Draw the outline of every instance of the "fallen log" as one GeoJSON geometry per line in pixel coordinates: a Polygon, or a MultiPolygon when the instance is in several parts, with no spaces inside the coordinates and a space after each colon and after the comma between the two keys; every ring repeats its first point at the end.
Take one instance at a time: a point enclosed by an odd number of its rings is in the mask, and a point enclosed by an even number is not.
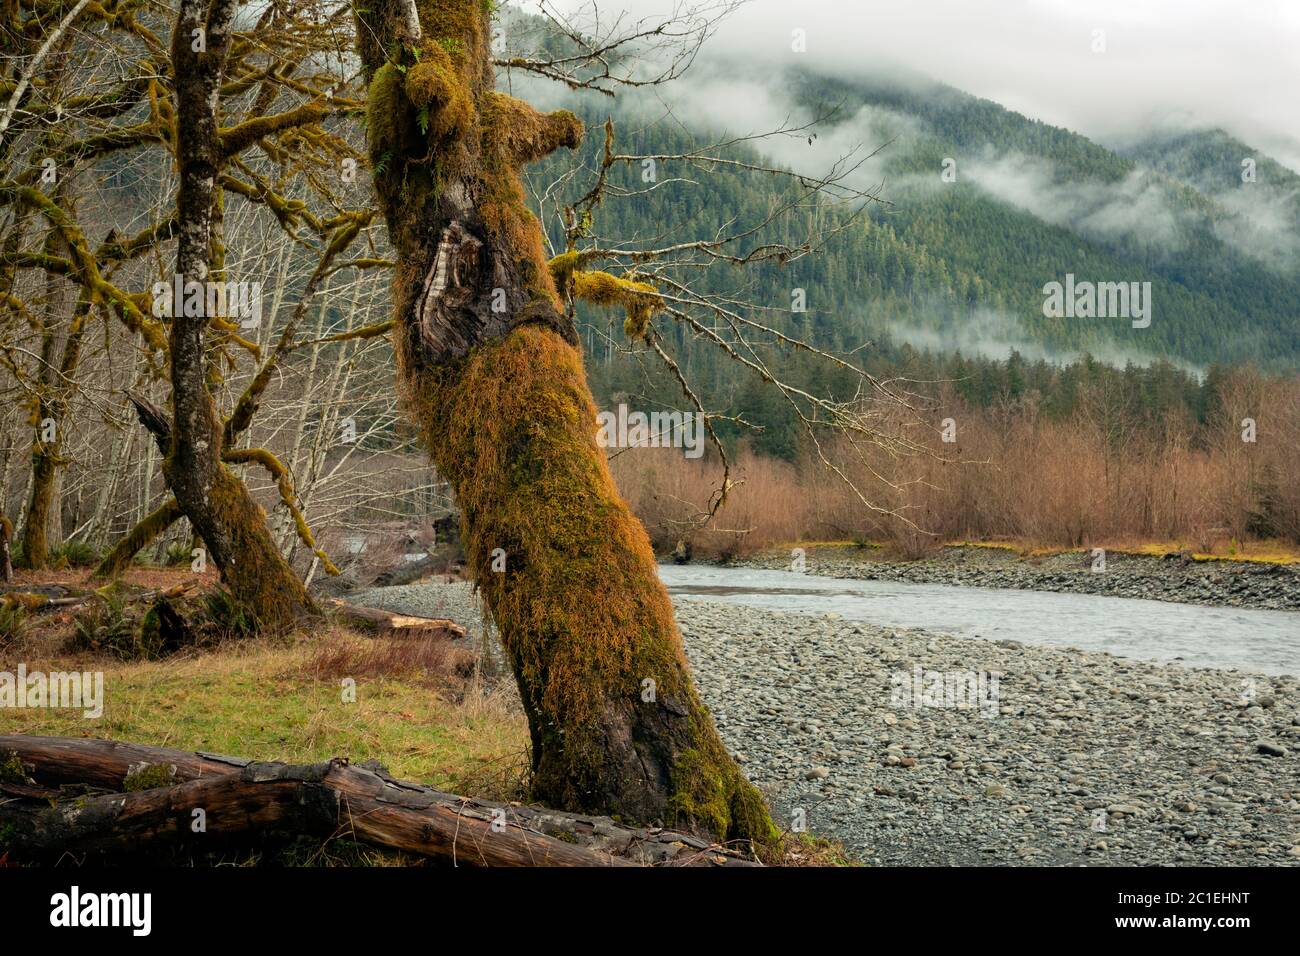
{"type": "Polygon", "coordinates": [[[399,614],[378,608],[354,606],[335,599],[332,603],[337,618],[362,629],[376,632],[384,636],[411,638],[437,638],[460,639],[466,636],[465,628],[448,619],[438,619],[399,614]]]}
{"type": "Polygon", "coordinates": [[[0,740],[0,849],[18,860],[54,860],[69,852],[107,857],[126,857],[179,848],[200,852],[218,846],[261,846],[268,837],[308,835],[323,840],[348,839],[458,865],[510,866],[751,865],[753,861],[734,851],[665,829],[628,827],[607,819],[463,797],[392,779],[379,765],[351,765],[345,758],[300,766],[103,740],[5,735],[0,740]],[[196,810],[202,810],[203,832],[195,832],[196,810]]]}
{"type": "Polygon", "coordinates": [[[373,581],[372,587],[385,587],[409,584],[436,573],[446,566],[446,560],[432,555],[426,555],[415,561],[403,561],[379,573],[373,581]]]}
{"type": "MultiPolygon", "coordinates": [[[[10,607],[21,606],[30,611],[39,611],[51,608],[72,608],[87,604],[102,596],[103,589],[76,592],[63,585],[31,585],[20,587],[0,587],[0,604],[10,607]]],[[[150,602],[160,599],[170,599],[187,596],[194,588],[194,583],[182,583],[163,590],[147,590],[129,595],[125,600],[128,604],[150,602]]]]}
{"type": "Polygon", "coordinates": [[[155,766],[170,767],[172,780],[183,782],[210,776],[223,776],[238,772],[250,762],[242,758],[172,749],[104,739],[71,738],[29,735],[0,736],[0,765],[13,754],[22,762],[28,774],[40,784],[48,787],[81,784],[100,789],[118,791],[125,790],[128,775],[155,766]]]}

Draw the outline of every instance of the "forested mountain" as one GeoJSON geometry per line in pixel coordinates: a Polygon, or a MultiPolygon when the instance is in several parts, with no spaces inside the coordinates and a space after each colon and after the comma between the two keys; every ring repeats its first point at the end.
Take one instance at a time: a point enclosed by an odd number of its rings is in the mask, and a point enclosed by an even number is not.
{"type": "MultiPolygon", "coordinates": [[[[692,277],[697,285],[761,306],[763,322],[842,353],[871,343],[858,358],[884,371],[904,367],[945,378],[954,371],[952,359],[923,360],[917,352],[968,356],[1068,362],[1085,354],[1117,366],[1161,361],[1190,370],[1248,361],[1276,371],[1300,366],[1300,176],[1219,131],[1169,135],[1117,150],[940,84],[913,77],[828,78],[809,71],[759,78],[742,63],[711,67],[741,90],[775,99],[797,122],[823,117],[807,137],[808,159],[801,163],[789,136],[755,141],[729,155],[813,170],[831,154],[820,145],[859,143],[881,151],[857,172],[858,184],[881,183],[881,198],[814,256],[741,270],[719,263],[692,277]],[[1124,318],[1046,318],[1043,286],[1071,273],[1080,281],[1151,283],[1152,323],[1140,329],[1124,318]],[[790,312],[791,289],[805,289],[808,312],[790,312]],[[1244,158],[1252,159],[1254,181],[1242,181],[1244,158]]],[[[743,169],[660,162],[661,188],[639,189],[636,167],[614,168],[631,194],[596,210],[595,232],[631,248],[639,238],[648,246],[671,224],[674,238],[709,237],[732,216],[741,225],[759,222],[787,196],[781,179],[743,169]]],[[[591,128],[580,159],[593,168],[604,142],[597,126],[612,114],[620,153],[679,155],[756,131],[746,102],[699,104],[688,87],[659,101],[566,98],[591,128]]],[[[793,414],[727,359],[678,330],[677,347],[707,401],[777,426],[766,440],[781,454],[794,439],[776,422],[793,414]]],[[[675,387],[643,374],[643,362],[607,355],[593,329],[609,329],[609,317],[585,312],[597,395],[606,400],[625,393],[680,403],[675,387]]],[[[826,204],[786,216],[752,240],[797,242],[815,219],[829,232],[846,211],[826,204]]],[[[821,363],[791,354],[782,361],[793,379],[835,388],[835,376],[821,363]]],[[[572,166],[572,156],[557,155],[531,173],[538,193],[572,166]]],[[[547,230],[557,244],[563,235],[552,215],[547,230]]],[[[565,186],[571,195],[584,187],[580,176],[565,186]]]]}
{"type": "Polygon", "coordinates": [[[1290,214],[1293,230],[1300,215],[1300,174],[1263,154],[1220,129],[1187,131],[1150,136],[1135,144],[1122,148],[1121,152],[1138,162],[1176,177],[1210,197],[1224,201],[1236,193],[1248,194],[1254,191],[1241,191],[1243,166],[1249,159],[1256,183],[1262,186],[1261,192],[1278,201],[1283,208],[1278,211],[1290,214]]]}

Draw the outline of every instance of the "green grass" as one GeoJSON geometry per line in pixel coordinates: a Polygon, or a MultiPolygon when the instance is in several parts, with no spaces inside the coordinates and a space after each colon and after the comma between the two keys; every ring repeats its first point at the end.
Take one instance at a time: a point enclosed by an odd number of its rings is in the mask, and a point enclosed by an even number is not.
{"type": "Polygon", "coordinates": [[[311,672],[310,648],[255,645],[181,660],[125,664],[94,660],[42,663],[47,668],[104,670],[104,715],[96,720],[83,718],[80,710],[34,709],[7,711],[4,732],[64,736],[93,736],[188,750],[202,750],[255,759],[310,763],[344,755],[354,762],[377,759],[395,776],[451,791],[514,797],[512,780],[518,780],[528,739],[525,719],[496,695],[485,697],[473,690],[455,701],[420,679],[357,680],[355,703],[344,703],[338,679],[317,679],[311,672]]]}

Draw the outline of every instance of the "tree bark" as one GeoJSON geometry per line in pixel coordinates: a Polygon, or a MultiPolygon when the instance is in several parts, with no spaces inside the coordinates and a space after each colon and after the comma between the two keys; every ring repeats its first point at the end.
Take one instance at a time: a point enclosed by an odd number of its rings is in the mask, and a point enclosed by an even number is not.
{"type": "Polygon", "coordinates": [[[681,833],[625,827],[611,820],[565,814],[539,808],[470,799],[394,779],[376,765],[352,766],[345,759],[299,766],[97,740],[16,736],[0,738],[0,793],[1,849],[22,860],[56,859],[68,852],[97,854],[112,859],[176,849],[198,852],[218,846],[262,846],[271,834],[314,836],[323,840],[345,838],[455,864],[501,866],[749,865],[748,858],[681,833]],[[194,809],[203,809],[204,832],[193,830],[194,809]],[[112,793],[85,793],[87,786],[112,793]]]}
{"type": "Polygon", "coordinates": [[[13,569],[11,552],[12,524],[6,515],[0,512],[0,581],[7,583],[11,581],[13,576],[13,569]]]}
{"type": "MultiPolygon", "coordinates": [[[[210,317],[184,315],[185,309],[175,308],[169,337],[174,424],[170,451],[164,461],[164,473],[173,494],[236,600],[251,610],[263,625],[280,628],[316,611],[302,583],[276,547],[269,530],[265,512],[255,503],[243,482],[221,463],[224,427],[207,386],[205,337],[210,317]]],[[[222,157],[216,108],[228,51],[235,0],[213,0],[211,7],[199,0],[183,0],[173,36],[172,54],[177,106],[177,156],[179,169],[177,274],[185,281],[203,282],[209,278],[214,204],[222,157]],[[196,30],[204,37],[204,51],[193,49],[196,30]]]]}
{"type": "Polygon", "coordinates": [[[567,319],[544,255],[540,226],[525,207],[519,167],[581,140],[582,126],[570,112],[543,114],[495,89],[489,50],[489,12],[481,0],[369,0],[356,4],[358,48],[368,79],[368,134],[375,186],[397,256],[393,289],[399,374],[407,404],[442,475],[452,483],[461,511],[468,562],[497,624],[516,677],[531,730],[534,797],[562,808],[688,828],[720,838],[772,842],[777,836],[764,801],[728,754],[692,685],[673,611],[644,530],[618,494],[596,438],[596,414],[572,323],[567,319]]]}

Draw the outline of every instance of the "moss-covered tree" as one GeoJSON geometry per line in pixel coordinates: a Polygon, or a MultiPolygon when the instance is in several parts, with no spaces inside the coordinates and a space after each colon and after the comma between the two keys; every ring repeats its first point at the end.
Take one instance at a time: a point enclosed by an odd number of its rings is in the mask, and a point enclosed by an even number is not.
{"type": "MultiPolygon", "coordinates": [[[[169,344],[174,422],[164,471],[179,508],[187,516],[237,600],[255,612],[265,625],[284,625],[315,609],[299,577],[283,558],[272,537],[264,513],[241,480],[224,464],[225,426],[208,387],[206,336],[211,317],[187,315],[179,308],[171,322],[169,344]]],[[[235,0],[214,0],[210,7],[199,0],[182,0],[172,45],[177,110],[176,149],[179,171],[177,202],[177,275],[197,283],[208,279],[213,259],[213,217],[224,150],[216,107],[230,45],[235,0]]]]}
{"type": "Polygon", "coordinates": [[[47,19],[44,5],[23,0],[0,11],[0,46],[45,52],[13,63],[24,74],[0,112],[0,208],[8,214],[0,230],[0,360],[23,388],[33,427],[32,471],[21,533],[22,553],[32,565],[46,564],[50,547],[45,531],[57,509],[58,476],[74,455],[66,439],[73,401],[86,386],[79,363],[86,353],[109,348],[109,333],[92,335],[92,319],[117,317],[143,349],[142,377],[134,385],[144,396],[171,365],[176,403],[171,412],[137,401],[136,408],[166,457],[165,473],[188,486],[139,522],[99,565],[100,577],[117,577],[137,552],[183,516],[209,529],[203,541],[229,587],[266,623],[279,626],[311,607],[303,588],[266,531],[264,515],[238,476],[238,468],[252,464],[268,473],[300,539],[333,568],[316,546],[286,467],[266,449],[236,447],[249,429],[263,394],[294,349],[305,309],[336,262],[375,216],[371,209],[347,209],[321,171],[360,154],[325,122],[357,108],[354,101],[330,95],[336,81],[315,63],[337,47],[337,23],[351,17],[345,6],[326,17],[274,3],[263,5],[233,31],[235,2],[168,3],[153,11],[81,3],[54,5],[67,11],[63,19],[47,19]],[[228,196],[273,214],[288,239],[316,249],[320,257],[276,346],[266,355],[226,316],[178,316],[174,323],[152,314],[152,295],[129,290],[169,256],[164,244],[176,240],[184,278],[225,280],[224,205],[228,196]],[[147,169],[160,152],[176,161],[179,210],[160,205],[146,228],[123,236],[111,229],[98,245],[90,239],[99,224],[92,213],[83,229],[71,185],[111,168],[116,176],[137,161],[147,169]],[[260,365],[227,417],[220,417],[215,401],[241,354],[252,355],[260,365]],[[309,202],[266,180],[251,157],[263,153],[284,171],[307,174],[309,202]],[[36,308],[21,297],[23,274],[43,278],[45,293],[36,308]],[[171,10],[177,17],[170,50],[164,27],[171,10]],[[95,65],[104,58],[118,63],[99,80],[95,65]],[[14,348],[30,330],[38,337],[38,347],[14,348]],[[94,30],[70,31],[77,18],[94,22],[94,30]],[[13,357],[31,353],[32,372],[13,357]],[[185,349],[178,361],[168,361],[177,342],[185,349]],[[48,170],[57,172],[54,189],[45,188],[48,170]]]}
{"type": "Polygon", "coordinates": [[[371,0],[356,4],[358,48],[368,79],[368,137],[376,189],[398,259],[393,283],[399,375],[409,407],[441,472],[452,482],[462,511],[468,558],[511,660],[531,729],[534,797],[558,806],[692,828],[718,837],[771,841],[776,833],[763,800],[728,754],[694,689],[667,593],[660,582],[647,536],[618,493],[596,440],[595,411],[575,333],[546,260],[539,223],[526,209],[519,167],[581,140],[582,126],[569,112],[545,114],[495,89],[489,49],[490,5],[482,0],[371,0]]]}

